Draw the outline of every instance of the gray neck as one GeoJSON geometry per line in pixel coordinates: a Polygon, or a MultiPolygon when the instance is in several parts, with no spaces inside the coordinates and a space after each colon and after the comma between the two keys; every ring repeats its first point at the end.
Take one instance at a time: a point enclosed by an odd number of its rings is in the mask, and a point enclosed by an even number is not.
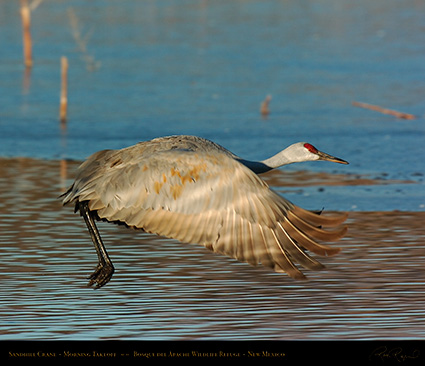
{"type": "MultiPolygon", "coordinates": [[[[238,159],[239,161],[250,169],[257,174],[264,173],[279,167],[293,163],[299,160],[292,158],[289,154],[288,148],[269,158],[262,161],[250,161],[242,159],[238,159]]],[[[302,159],[298,161],[304,161],[302,159]]]]}
{"type": "Polygon", "coordinates": [[[261,174],[269,171],[275,168],[269,166],[263,162],[251,161],[246,160],[242,159],[238,159],[241,163],[250,169],[255,173],[257,174],[261,174]]]}

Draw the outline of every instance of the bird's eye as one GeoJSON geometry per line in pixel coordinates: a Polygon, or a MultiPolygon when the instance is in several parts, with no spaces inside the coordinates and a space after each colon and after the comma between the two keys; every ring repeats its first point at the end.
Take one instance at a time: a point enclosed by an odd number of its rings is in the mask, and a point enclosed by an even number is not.
{"type": "Polygon", "coordinates": [[[316,154],[318,153],[318,150],[312,145],[308,143],[305,143],[304,146],[309,152],[316,154]]]}

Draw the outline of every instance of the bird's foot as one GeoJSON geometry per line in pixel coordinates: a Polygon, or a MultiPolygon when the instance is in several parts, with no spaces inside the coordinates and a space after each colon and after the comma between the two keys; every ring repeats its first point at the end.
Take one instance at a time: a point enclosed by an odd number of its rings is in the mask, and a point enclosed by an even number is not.
{"type": "Polygon", "coordinates": [[[87,278],[90,280],[88,284],[89,287],[95,284],[96,284],[96,288],[100,288],[110,281],[114,272],[114,266],[110,263],[99,263],[94,272],[87,278]]]}

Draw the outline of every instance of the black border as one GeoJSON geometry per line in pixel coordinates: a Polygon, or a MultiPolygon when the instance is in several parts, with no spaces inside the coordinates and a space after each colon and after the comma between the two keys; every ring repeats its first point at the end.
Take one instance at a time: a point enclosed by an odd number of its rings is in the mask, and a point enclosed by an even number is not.
{"type": "Polygon", "coordinates": [[[299,365],[303,362],[315,362],[339,364],[375,364],[384,365],[399,364],[408,365],[425,364],[425,341],[414,340],[350,341],[8,341],[0,341],[0,360],[2,364],[55,361],[54,362],[72,361],[74,364],[79,361],[123,362],[127,363],[134,362],[140,363],[198,360],[272,361],[276,364],[287,365],[299,365]]]}

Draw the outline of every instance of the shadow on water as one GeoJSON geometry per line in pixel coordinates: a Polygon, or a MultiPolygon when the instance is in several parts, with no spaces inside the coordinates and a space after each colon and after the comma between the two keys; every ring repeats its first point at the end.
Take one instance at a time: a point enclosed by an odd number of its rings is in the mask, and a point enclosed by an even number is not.
{"type": "MultiPolygon", "coordinates": [[[[425,316],[423,312],[425,297],[425,240],[423,234],[424,212],[349,212],[349,234],[339,244],[343,252],[335,257],[321,259],[327,268],[319,272],[307,272],[310,281],[298,282],[260,267],[256,268],[209,252],[200,246],[184,244],[105,223],[98,224],[117,271],[111,282],[100,290],[86,288],[87,276],[96,265],[96,256],[82,219],[69,207],[63,208],[57,197],[69,183],[63,162],[26,159],[0,159],[0,166],[0,243],[0,283],[2,290],[0,294],[0,339],[237,339],[344,339],[423,338],[425,334],[425,316]]],[[[305,173],[322,186],[336,184],[333,175],[305,173]]],[[[276,173],[266,178],[272,186],[279,182],[278,190],[283,188],[282,178],[276,173]]],[[[299,180],[301,173],[286,174],[288,187],[299,180]]],[[[70,171],[75,171],[77,163],[67,162],[70,171]]]]}

